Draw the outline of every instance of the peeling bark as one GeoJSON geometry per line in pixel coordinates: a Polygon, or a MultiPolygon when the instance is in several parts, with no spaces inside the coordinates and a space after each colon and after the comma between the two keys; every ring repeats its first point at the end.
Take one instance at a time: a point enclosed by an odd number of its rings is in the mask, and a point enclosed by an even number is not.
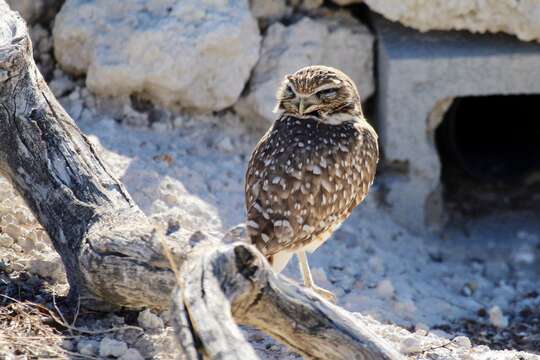
{"type": "Polygon", "coordinates": [[[23,20],[0,0],[0,172],[11,181],[24,198],[49,235],[65,266],[72,296],[80,296],[85,306],[96,309],[153,307],[161,309],[169,307],[173,296],[174,324],[179,345],[187,359],[257,359],[256,354],[239,330],[237,323],[249,324],[262,330],[308,357],[326,359],[402,359],[401,355],[367,330],[347,312],[321,299],[307,290],[273,273],[265,259],[254,247],[238,242],[228,244],[199,232],[190,234],[182,229],[165,238],[151,223],[133,201],[120,181],[113,176],[86,137],[56,100],[33,61],[31,42],[23,20]],[[170,249],[171,257],[179,270],[176,277],[161,245],[170,249]]]}

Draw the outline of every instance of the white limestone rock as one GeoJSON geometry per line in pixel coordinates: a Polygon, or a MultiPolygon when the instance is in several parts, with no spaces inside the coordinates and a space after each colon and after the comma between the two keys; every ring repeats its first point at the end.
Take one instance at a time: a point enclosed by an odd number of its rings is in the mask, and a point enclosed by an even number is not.
{"type": "Polygon", "coordinates": [[[275,93],[282,79],[285,75],[293,72],[304,66],[322,64],[338,68],[350,76],[356,84],[363,99],[368,97],[374,92],[373,65],[373,37],[365,26],[348,16],[335,15],[330,17],[315,19],[305,17],[295,24],[288,26],[279,23],[271,24],[263,41],[260,59],[255,68],[249,86],[249,91],[246,96],[240,99],[235,108],[241,116],[251,121],[260,119],[270,122],[274,120],[276,115],[272,113],[275,102],[275,93]]]}
{"type": "Polygon", "coordinates": [[[536,0],[490,0],[480,1],[458,0],[435,0],[431,1],[419,0],[365,0],[366,4],[373,10],[393,21],[397,21],[421,31],[436,30],[466,30],[479,33],[492,32],[503,32],[512,34],[525,41],[535,40],[540,42],[540,2],[536,0]]]}
{"type": "Polygon", "coordinates": [[[247,0],[214,1],[136,0],[117,1],[101,0],[67,0],[58,15],[53,30],[55,55],[62,68],[73,74],[87,74],[86,83],[89,89],[98,95],[120,97],[135,93],[141,93],[152,101],[168,107],[181,107],[201,111],[211,111],[223,109],[235,104],[258,58],[260,43],[260,35],[256,21],[249,10],[247,0]]]}

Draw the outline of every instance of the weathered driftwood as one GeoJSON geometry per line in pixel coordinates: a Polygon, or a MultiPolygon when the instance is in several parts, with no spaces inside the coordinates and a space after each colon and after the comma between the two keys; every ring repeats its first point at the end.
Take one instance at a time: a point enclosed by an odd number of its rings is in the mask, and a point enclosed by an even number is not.
{"type": "Polygon", "coordinates": [[[132,200],[122,184],[114,178],[97,155],[89,141],[80,131],[50,91],[33,61],[31,43],[24,21],[9,11],[4,3],[0,11],[0,169],[11,180],[27,202],[50,236],[56,249],[63,259],[72,290],[97,301],[106,298],[109,303],[132,306],[150,305],[159,307],[166,303],[174,280],[163,258],[160,245],[152,237],[152,226],[132,200]]]}
{"type": "Polygon", "coordinates": [[[57,101],[47,86],[33,61],[31,42],[23,20],[0,0],[0,172],[9,178],[24,198],[48,233],[66,268],[72,295],[80,296],[85,305],[97,308],[120,307],[139,308],[143,307],[164,308],[169,307],[173,287],[178,284],[173,296],[174,320],[178,340],[187,358],[254,359],[256,355],[239,330],[237,322],[255,326],[310,357],[329,359],[397,359],[402,357],[383,341],[367,331],[351,315],[300,287],[274,275],[266,261],[255,248],[241,243],[225,244],[201,233],[188,233],[182,229],[166,237],[156,229],[134,203],[122,184],[111,173],[100,159],[92,145],[57,101]],[[171,269],[171,259],[178,269],[175,275],[171,269]],[[170,252],[170,258],[165,257],[163,243],[170,252]]]}
{"type": "Polygon", "coordinates": [[[400,359],[400,355],[392,349],[382,340],[363,327],[361,323],[350,314],[313,293],[273,273],[265,259],[251,245],[236,243],[215,248],[200,259],[188,260],[187,270],[190,276],[182,280],[182,291],[175,296],[175,309],[177,313],[186,315],[194,327],[204,329],[197,333],[203,342],[214,337],[225,338],[233,345],[229,359],[251,359],[249,350],[242,347],[241,335],[236,328],[219,327],[218,324],[229,324],[230,311],[237,322],[255,327],[263,331],[291,347],[308,358],[327,359],[400,359]],[[183,312],[181,301],[188,310],[183,312]]]}

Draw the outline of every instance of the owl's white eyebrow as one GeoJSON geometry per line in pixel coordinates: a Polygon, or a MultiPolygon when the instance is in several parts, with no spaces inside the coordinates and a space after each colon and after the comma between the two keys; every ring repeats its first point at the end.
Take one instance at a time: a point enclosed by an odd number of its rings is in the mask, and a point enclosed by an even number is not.
{"type": "Polygon", "coordinates": [[[337,89],[341,87],[341,84],[333,83],[335,84],[328,84],[322,85],[315,90],[309,94],[299,94],[294,87],[291,82],[287,82],[287,86],[291,89],[296,96],[303,97],[309,97],[315,94],[320,91],[325,90],[333,89],[337,89]]]}
{"type": "Polygon", "coordinates": [[[326,84],[319,87],[314,91],[305,97],[309,97],[321,91],[325,90],[336,89],[340,88],[340,84],[326,84]]]}
{"type": "Polygon", "coordinates": [[[337,89],[342,85],[338,84],[326,84],[317,88],[313,93],[316,93],[323,90],[336,89],[337,89]]]}

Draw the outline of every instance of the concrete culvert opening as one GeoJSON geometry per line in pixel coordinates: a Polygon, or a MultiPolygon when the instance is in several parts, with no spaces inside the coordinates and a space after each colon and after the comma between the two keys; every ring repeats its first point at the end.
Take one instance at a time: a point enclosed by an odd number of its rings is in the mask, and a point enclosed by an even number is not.
{"type": "Polygon", "coordinates": [[[443,120],[436,130],[435,139],[442,167],[441,174],[445,206],[448,210],[466,215],[482,215],[498,210],[540,210],[540,95],[522,95],[498,96],[480,96],[456,98],[445,114],[443,120]]]}

